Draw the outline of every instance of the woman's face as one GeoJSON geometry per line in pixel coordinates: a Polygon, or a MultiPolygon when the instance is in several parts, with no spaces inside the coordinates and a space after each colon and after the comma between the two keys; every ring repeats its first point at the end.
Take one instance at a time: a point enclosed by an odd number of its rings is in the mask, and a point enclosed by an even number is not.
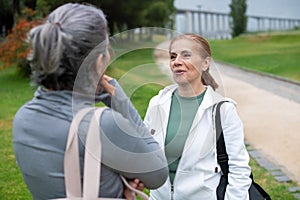
{"type": "Polygon", "coordinates": [[[201,84],[201,79],[202,71],[206,71],[210,63],[210,57],[205,58],[205,59],[201,57],[201,52],[200,48],[201,48],[200,44],[190,39],[184,39],[179,39],[173,42],[170,48],[170,67],[173,75],[174,81],[180,85],[183,84],[201,84]]]}

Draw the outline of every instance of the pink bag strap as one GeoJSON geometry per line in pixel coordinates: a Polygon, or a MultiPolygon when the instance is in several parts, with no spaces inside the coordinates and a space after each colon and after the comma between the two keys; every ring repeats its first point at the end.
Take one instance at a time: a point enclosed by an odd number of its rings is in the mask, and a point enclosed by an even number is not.
{"type": "Polygon", "coordinates": [[[66,147],[64,159],[64,167],[65,181],[66,193],[67,197],[80,197],[82,193],[81,187],[80,168],[79,156],[78,141],[78,128],[80,123],[85,115],[89,112],[95,108],[86,108],[81,110],[80,110],[75,117],[74,117],[69,130],[69,133],[66,147]]]}
{"type": "MultiPolygon", "coordinates": [[[[65,181],[67,198],[75,198],[82,197],[87,200],[94,199],[101,199],[105,200],[110,198],[98,198],[99,190],[101,166],[101,138],[99,134],[100,132],[99,121],[101,117],[102,113],[106,108],[100,107],[95,109],[91,107],[80,110],[74,118],[71,124],[65,153],[64,164],[65,181]],[[90,122],[85,145],[84,173],[83,188],[83,194],[81,189],[80,168],[79,156],[78,139],[78,131],[79,125],[82,120],[86,114],[94,109],[95,111],[90,122]]],[[[147,195],[141,191],[138,190],[129,185],[126,179],[122,175],[121,178],[126,187],[130,189],[133,193],[133,195],[138,194],[142,199],[147,200],[149,199],[147,195]]]]}
{"type": "Polygon", "coordinates": [[[89,126],[85,147],[84,169],[83,192],[83,196],[87,199],[94,199],[98,198],[99,190],[100,179],[101,165],[101,145],[100,128],[99,126],[102,113],[105,109],[106,108],[97,108],[95,111],[89,126]]]}

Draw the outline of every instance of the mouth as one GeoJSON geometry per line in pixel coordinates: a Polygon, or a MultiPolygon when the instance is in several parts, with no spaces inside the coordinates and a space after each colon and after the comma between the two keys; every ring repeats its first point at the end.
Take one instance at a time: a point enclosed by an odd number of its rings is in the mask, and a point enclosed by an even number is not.
{"type": "Polygon", "coordinates": [[[172,71],[175,73],[173,74],[180,75],[186,72],[186,70],[183,70],[180,69],[172,71]]]}

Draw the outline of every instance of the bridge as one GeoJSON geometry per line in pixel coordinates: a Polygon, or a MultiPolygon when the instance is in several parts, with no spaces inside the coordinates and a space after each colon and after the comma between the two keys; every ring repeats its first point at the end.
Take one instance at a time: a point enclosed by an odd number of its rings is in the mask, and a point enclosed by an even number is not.
{"type": "MultiPolygon", "coordinates": [[[[204,36],[211,39],[231,39],[231,25],[232,19],[229,13],[216,12],[200,10],[193,10],[177,9],[175,17],[176,19],[176,31],[184,33],[193,32],[204,36]]],[[[300,27],[300,19],[273,17],[261,16],[247,15],[248,18],[247,31],[250,32],[280,31],[291,30],[300,27]]]]}

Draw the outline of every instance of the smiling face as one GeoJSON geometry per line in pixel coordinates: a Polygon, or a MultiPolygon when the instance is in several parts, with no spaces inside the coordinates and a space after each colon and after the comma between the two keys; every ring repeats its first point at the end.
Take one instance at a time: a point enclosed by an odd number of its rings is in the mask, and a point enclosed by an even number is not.
{"type": "Polygon", "coordinates": [[[172,42],[170,48],[170,66],[173,76],[175,82],[180,86],[184,86],[189,85],[193,87],[193,88],[199,86],[203,85],[201,81],[202,70],[203,71],[207,70],[210,64],[210,58],[205,52],[200,43],[188,38],[180,38],[172,42]]]}

